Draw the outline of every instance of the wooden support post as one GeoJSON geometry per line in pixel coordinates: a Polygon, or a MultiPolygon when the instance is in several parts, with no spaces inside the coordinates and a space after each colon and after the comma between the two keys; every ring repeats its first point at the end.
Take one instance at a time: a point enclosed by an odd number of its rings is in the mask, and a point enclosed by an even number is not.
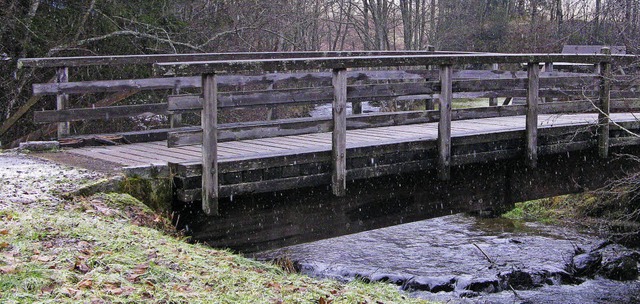
{"type": "Polygon", "coordinates": [[[439,111],[440,117],[438,127],[438,151],[439,155],[438,162],[438,176],[440,180],[450,180],[451,148],[451,119],[452,87],[452,65],[440,65],[440,80],[441,86],[439,111]]]}
{"type": "MultiPolygon", "coordinates": [[[[64,93],[60,94],[57,94],[56,105],[56,110],[63,110],[68,108],[69,98],[68,94],[64,93]]],[[[57,135],[58,139],[70,136],[70,122],[59,122],[58,125],[57,135]]],[[[68,82],[68,67],[59,67],[56,71],[56,83],[63,83],[68,82]]]]}
{"type": "MultiPolygon", "coordinates": [[[[598,118],[599,126],[598,146],[599,156],[602,158],[607,158],[609,154],[609,140],[610,118],[610,105],[611,73],[611,63],[608,61],[604,61],[599,64],[600,77],[599,98],[599,103],[600,109],[598,118]]],[[[609,48],[603,48],[600,52],[607,55],[611,55],[611,52],[609,48]]]]}
{"type": "Polygon", "coordinates": [[[202,76],[203,106],[201,122],[203,131],[203,138],[202,153],[203,157],[202,170],[202,208],[206,215],[218,215],[218,196],[219,192],[218,177],[217,146],[217,82],[215,74],[205,74],[202,76]]]}
{"type": "MultiPolygon", "coordinates": [[[[498,105],[498,101],[497,97],[492,97],[490,98],[489,99],[489,106],[496,106],[498,105]]],[[[495,71],[499,70],[499,64],[495,63],[493,64],[492,65],[492,70],[495,71]]]]}
{"type": "MultiPolygon", "coordinates": [[[[435,108],[436,101],[432,98],[427,98],[429,99],[425,99],[425,111],[427,111],[434,110],[435,108]]],[[[428,70],[434,70],[434,66],[430,65],[427,65],[426,68],[428,70]]],[[[432,46],[428,46],[428,50],[432,52],[436,49],[432,46]]]]}
{"type": "MultiPolygon", "coordinates": [[[[181,127],[182,125],[182,114],[180,113],[173,113],[169,115],[170,124],[170,128],[174,128],[181,127]]],[[[180,94],[181,88],[181,84],[180,80],[176,80],[172,94],[176,95],[180,94]]]]}
{"type": "Polygon", "coordinates": [[[535,168],[537,165],[537,138],[538,116],[539,83],[539,63],[535,62],[536,63],[528,63],[527,94],[527,104],[526,127],[526,159],[527,165],[531,168],[535,168]]]}
{"type": "MultiPolygon", "coordinates": [[[[544,66],[544,71],[547,72],[553,72],[554,68],[553,62],[546,62],[544,66]]],[[[553,97],[545,97],[544,102],[546,103],[553,102],[553,97]]]]}
{"type": "Polygon", "coordinates": [[[332,144],[332,186],[333,194],[340,197],[346,195],[346,113],[347,91],[347,77],[346,69],[333,69],[333,75],[332,82],[334,89],[333,111],[332,112],[333,121],[332,144]]]}
{"type": "Polygon", "coordinates": [[[356,101],[352,102],[352,114],[362,114],[362,103],[359,101],[356,101]]]}

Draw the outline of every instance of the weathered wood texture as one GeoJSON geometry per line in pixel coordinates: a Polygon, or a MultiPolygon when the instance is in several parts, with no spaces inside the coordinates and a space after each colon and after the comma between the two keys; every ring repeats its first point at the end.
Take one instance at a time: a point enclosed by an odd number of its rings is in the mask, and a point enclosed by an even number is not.
{"type": "Polygon", "coordinates": [[[434,54],[468,54],[472,52],[399,51],[340,51],[330,52],[308,51],[306,52],[240,52],[218,53],[173,54],[131,55],[97,56],[61,57],[35,58],[25,58],[18,61],[18,68],[29,67],[37,68],[56,67],[75,67],[84,66],[107,65],[113,66],[120,65],[147,65],[155,63],[168,62],[200,61],[254,59],[295,58],[334,57],[399,55],[434,54]]]}
{"type": "Polygon", "coordinates": [[[439,101],[439,113],[440,115],[438,127],[438,175],[441,180],[448,180],[450,176],[451,150],[451,124],[452,90],[452,66],[448,65],[442,65],[440,68],[440,83],[441,89],[439,101]]]}
{"type": "MultiPolygon", "coordinates": [[[[603,158],[607,158],[609,154],[609,128],[610,118],[609,120],[610,112],[610,90],[611,64],[608,62],[604,62],[599,64],[600,75],[601,73],[599,96],[599,131],[598,146],[599,156],[603,158]]],[[[612,51],[608,48],[603,48],[602,53],[606,55],[610,55],[612,51]]]]}
{"type": "MultiPolygon", "coordinates": [[[[218,143],[219,181],[220,197],[250,193],[276,191],[298,187],[331,184],[332,137],[330,132],[282,137],[273,140],[261,139],[218,143]]],[[[437,168],[437,122],[347,131],[347,181],[370,177],[433,169],[437,168]]],[[[525,115],[452,121],[452,166],[505,159],[519,159],[523,157],[525,144],[525,115]]],[[[177,173],[176,185],[180,199],[187,201],[200,201],[202,166],[200,147],[167,148],[166,143],[156,142],[130,145],[73,149],[68,152],[106,160],[130,166],[173,163],[180,164],[177,173]]],[[[597,144],[595,133],[598,121],[597,113],[590,114],[552,115],[540,115],[538,121],[539,136],[538,140],[539,154],[544,155],[595,148],[597,144]]],[[[640,124],[633,114],[613,113],[612,120],[629,130],[640,131],[640,124]]],[[[638,141],[613,124],[610,132],[616,146],[637,145],[638,141]]]]}
{"type": "Polygon", "coordinates": [[[202,124],[203,134],[202,163],[203,165],[202,189],[204,189],[202,197],[202,208],[205,213],[209,215],[218,215],[218,209],[219,188],[218,181],[218,161],[217,118],[217,83],[215,74],[205,74],[202,76],[203,98],[202,124]]]}
{"type": "Polygon", "coordinates": [[[346,69],[337,69],[333,71],[333,79],[334,97],[332,107],[333,128],[332,135],[332,187],[334,195],[339,196],[344,196],[346,192],[346,132],[347,128],[346,119],[347,85],[346,69]]]}
{"type": "MultiPolygon", "coordinates": [[[[218,141],[222,142],[262,138],[267,138],[314,133],[331,132],[331,118],[321,118],[307,118],[285,119],[266,122],[256,122],[225,124],[219,125],[218,141]]],[[[439,121],[440,115],[439,110],[433,111],[412,111],[389,113],[376,113],[347,116],[347,130],[353,130],[397,125],[398,126],[439,121]]],[[[527,110],[526,105],[514,105],[510,106],[484,107],[465,109],[452,109],[451,114],[453,121],[480,118],[503,117],[521,115],[525,115],[527,110]]],[[[575,101],[569,102],[546,103],[538,105],[538,113],[543,114],[578,113],[598,112],[593,101],[575,101]]],[[[178,130],[167,133],[168,147],[177,147],[202,144],[202,132],[200,128],[185,130],[178,130]]],[[[611,105],[612,112],[629,112],[640,110],[640,100],[612,100],[611,105]]]]}
{"type": "MultiPolygon", "coordinates": [[[[573,55],[561,54],[459,54],[455,55],[417,55],[395,56],[370,56],[307,58],[277,59],[245,60],[210,61],[199,61],[168,63],[154,63],[154,70],[157,75],[195,75],[209,72],[226,73],[231,73],[249,71],[279,71],[312,70],[316,69],[327,70],[343,68],[365,68],[374,67],[444,65],[521,63],[538,62],[559,62],[596,64],[605,61],[612,60],[610,56],[595,54],[577,54],[573,55]]],[[[620,55],[615,58],[619,60],[628,59],[624,55],[620,55]]]]}
{"type": "MultiPolygon", "coordinates": [[[[56,110],[63,110],[69,107],[69,96],[65,93],[58,93],[56,100],[56,110]]],[[[69,122],[59,122],[57,128],[57,134],[58,138],[62,138],[66,137],[70,135],[70,126],[69,122]]],[[[69,72],[67,67],[61,67],[56,70],[56,83],[64,83],[68,82],[69,72]]]]}
{"type": "Polygon", "coordinates": [[[537,143],[538,135],[538,110],[539,88],[539,63],[529,63],[527,68],[528,72],[527,104],[526,127],[526,160],[529,167],[534,168],[536,167],[538,151],[537,143]]]}

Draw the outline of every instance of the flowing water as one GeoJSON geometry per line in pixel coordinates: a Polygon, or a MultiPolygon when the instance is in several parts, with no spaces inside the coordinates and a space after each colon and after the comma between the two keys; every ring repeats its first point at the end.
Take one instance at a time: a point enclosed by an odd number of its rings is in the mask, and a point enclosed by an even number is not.
{"type": "MultiPolygon", "coordinates": [[[[621,282],[598,277],[591,279],[574,278],[564,270],[578,248],[589,250],[599,246],[604,241],[591,235],[568,228],[531,223],[525,223],[493,218],[489,219],[458,214],[294,246],[256,254],[257,259],[272,259],[285,257],[294,261],[301,272],[312,276],[331,278],[347,281],[355,278],[393,283],[410,292],[412,296],[446,302],[479,303],[640,303],[640,280],[634,280],[621,282]]],[[[618,246],[610,245],[612,251],[628,250],[618,246]]]]}

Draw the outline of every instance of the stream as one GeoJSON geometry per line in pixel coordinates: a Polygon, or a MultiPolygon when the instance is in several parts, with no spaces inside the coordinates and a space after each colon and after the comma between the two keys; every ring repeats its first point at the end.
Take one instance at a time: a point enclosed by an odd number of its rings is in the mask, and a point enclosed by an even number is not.
{"type": "Polygon", "coordinates": [[[367,281],[383,281],[398,285],[400,289],[408,291],[411,296],[448,303],[640,303],[640,281],[637,274],[638,253],[615,244],[611,244],[590,234],[569,228],[532,223],[527,223],[498,218],[482,218],[461,214],[457,214],[329,239],[258,253],[254,257],[260,260],[272,260],[284,257],[294,262],[297,270],[310,276],[348,281],[358,278],[367,281]],[[599,267],[621,256],[630,256],[636,269],[634,279],[620,280],[609,280],[604,273],[605,267],[592,269],[581,274],[567,269],[568,264],[577,269],[585,256],[602,258],[596,262],[599,267]],[[575,257],[577,251],[586,253],[575,257]]]}

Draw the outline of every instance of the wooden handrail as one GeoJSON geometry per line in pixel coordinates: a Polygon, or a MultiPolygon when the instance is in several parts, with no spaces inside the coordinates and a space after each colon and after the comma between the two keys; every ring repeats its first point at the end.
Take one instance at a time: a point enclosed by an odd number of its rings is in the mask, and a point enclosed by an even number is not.
{"type": "Polygon", "coordinates": [[[337,57],[305,58],[270,59],[256,60],[230,60],[159,63],[154,64],[154,74],[168,76],[179,75],[196,75],[206,73],[233,73],[249,71],[282,72],[301,70],[327,70],[345,68],[360,68],[441,65],[488,64],[556,62],[581,63],[598,64],[602,62],[609,62],[613,59],[611,55],[597,54],[580,54],[576,55],[558,54],[484,54],[434,55],[377,56],[337,57]]]}
{"type": "Polygon", "coordinates": [[[18,60],[18,67],[23,68],[27,67],[36,68],[67,67],[73,67],[107,65],[111,66],[122,65],[147,65],[156,63],[171,62],[199,61],[253,59],[296,58],[331,57],[371,56],[392,55],[441,54],[475,54],[476,52],[425,51],[424,51],[330,51],[326,52],[322,51],[288,52],[243,52],[209,53],[171,54],[122,55],[100,56],[51,57],[35,58],[24,58],[18,60]]]}

